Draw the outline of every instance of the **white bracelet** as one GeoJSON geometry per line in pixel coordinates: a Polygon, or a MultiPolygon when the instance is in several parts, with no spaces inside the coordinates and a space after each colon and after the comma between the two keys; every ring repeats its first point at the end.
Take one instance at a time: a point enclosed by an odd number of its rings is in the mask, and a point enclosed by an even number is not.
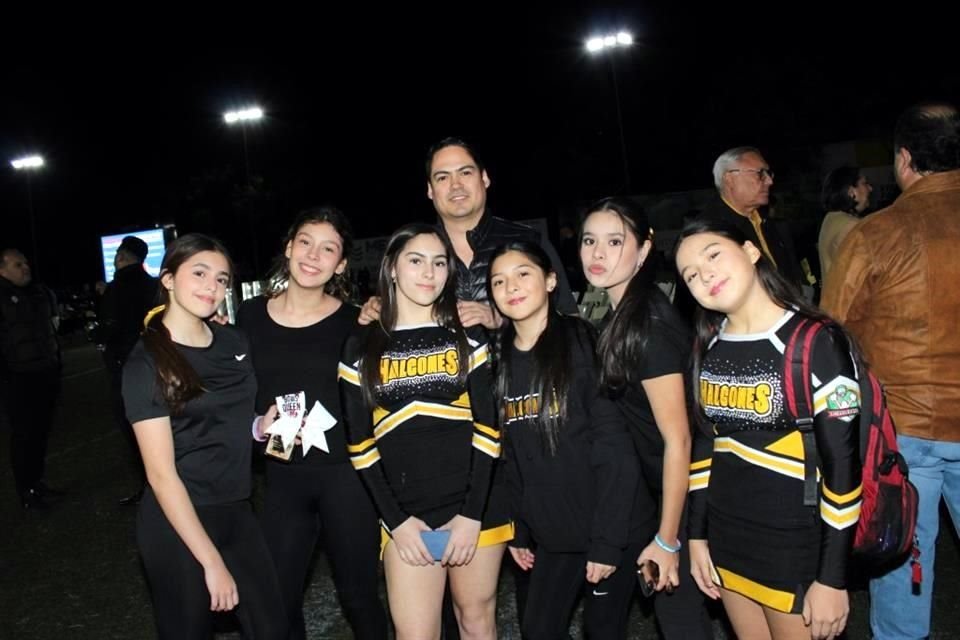
{"type": "Polygon", "coordinates": [[[672,546],[666,543],[659,535],[659,533],[655,533],[654,542],[662,549],[670,553],[675,553],[679,552],[682,546],[678,538],[676,546],[672,546]]]}

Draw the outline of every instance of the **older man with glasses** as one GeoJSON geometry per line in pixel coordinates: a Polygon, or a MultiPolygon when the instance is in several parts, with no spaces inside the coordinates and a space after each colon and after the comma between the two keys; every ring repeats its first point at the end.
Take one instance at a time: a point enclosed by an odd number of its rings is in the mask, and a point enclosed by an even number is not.
{"type": "Polygon", "coordinates": [[[722,221],[737,227],[753,242],[788,280],[799,287],[802,282],[802,273],[794,251],[792,239],[781,235],[772,222],[760,210],[770,204],[770,189],[774,182],[774,174],[758,149],[751,147],[736,147],[723,152],[715,162],[713,168],[714,181],[719,196],[700,214],[706,219],[722,221]]]}

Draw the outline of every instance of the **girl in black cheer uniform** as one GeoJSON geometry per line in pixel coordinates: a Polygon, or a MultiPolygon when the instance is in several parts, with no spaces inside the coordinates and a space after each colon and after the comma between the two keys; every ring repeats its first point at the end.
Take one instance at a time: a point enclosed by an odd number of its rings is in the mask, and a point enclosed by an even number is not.
{"type": "Polygon", "coordinates": [[[738,638],[831,639],[843,632],[849,609],[846,571],[861,504],[858,426],[859,389],[848,337],[840,329],[819,331],[811,346],[809,392],[813,405],[820,497],[818,506],[804,506],[805,452],[800,431],[786,410],[783,375],[785,346],[803,318],[824,319],[777,272],[759,249],[736,230],[717,222],[699,221],[682,230],[676,254],[677,270],[700,306],[697,313],[697,337],[694,350],[693,393],[700,408],[703,428],[697,431],[690,477],[690,543],[693,576],[705,594],[722,600],[738,638]]]}
{"type": "Polygon", "coordinates": [[[379,320],[354,334],[345,344],[340,373],[351,460],[369,489],[381,517],[384,545],[383,555],[390,609],[399,640],[440,637],[441,604],[447,578],[462,639],[496,638],[495,611],[497,578],[506,541],[512,537],[512,527],[491,496],[491,473],[500,452],[500,437],[495,425],[489,358],[482,331],[468,333],[461,327],[456,307],[453,247],[428,225],[409,225],[397,231],[388,242],[380,273],[378,292],[383,304],[379,320]],[[449,538],[435,562],[421,534],[434,535],[433,531],[448,532],[449,538]]]}
{"type": "Polygon", "coordinates": [[[306,452],[302,443],[295,444],[288,462],[268,456],[266,464],[267,485],[261,522],[277,571],[291,629],[290,640],[305,638],[303,592],[315,546],[321,535],[342,607],[356,638],[360,640],[386,639],[386,617],[378,595],[378,524],[373,504],[348,459],[336,374],[342,345],[356,325],[357,309],[346,302],[350,292],[344,275],[353,237],[344,214],[331,206],[303,211],[290,228],[270,281],[270,293],[245,301],[239,308],[238,323],[247,332],[251,345],[251,355],[258,382],[255,409],[265,417],[257,422],[256,436],[259,441],[277,416],[276,397],[304,393],[304,412],[328,413],[335,424],[323,433],[326,450],[311,446],[306,452]]]}
{"type": "Polygon", "coordinates": [[[206,322],[224,299],[232,274],[231,262],[220,242],[194,233],[172,242],[163,259],[160,278],[165,309],[149,318],[145,331],[125,364],[123,376],[124,403],[143,457],[149,486],[138,513],[137,539],[151,589],[159,637],[172,640],[209,639],[213,630],[212,611],[235,610],[245,637],[260,639],[286,638],[287,627],[276,574],[260,529],[251,510],[250,432],[256,383],[247,340],[239,330],[206,322]]]}

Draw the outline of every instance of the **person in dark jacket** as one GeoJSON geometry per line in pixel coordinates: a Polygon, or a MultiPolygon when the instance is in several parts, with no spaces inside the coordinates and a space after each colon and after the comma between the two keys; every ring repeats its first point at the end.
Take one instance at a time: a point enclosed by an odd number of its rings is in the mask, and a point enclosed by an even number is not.
{"type": "Polygon", "coordinates": [[[0,254],[0,404],[11,427],[11,460],[16,487],[24,510],[48,507],[47,498],[62,495],[62,491],[50,488],[44,481],[46,449],[60,387],[60,353],[54,326],[55,302],[50,290],[32,280],[29,264],[24,255],[16,249],[5,249],[0,254]]]}
{"type": "Polygon", "coordinates": [[[635,562],[656,529],[657,507],[648,489],[640,489],[640,466],[622,412],[598,387],[598,371],[592,327],[581,319],[556,313],[551,300],[558,278],[541,246],[527,242],[510,242],[491,255],[489,284],[498,311],[511,320],[501,334],[496,382],[515,533],[508,545],[515,563],[530,574],[529,589],[520,627],[527,640],[564,638],[577,598],[585,588],[584,633],[589,638],[625,638],[629,607],[637,580],[635,562]]]}
{"type": "MultiPolygon", "coordinates": [[[[757,246],[781,275],[800,292],[802,285],[802,270],[796,254],[792,238],[783,234],[763,211],[770,206],[770,190],[774,183],[774,174],[759,150],[755,147],[741,146],[724,151],[715,161],[712,173],[717,192],[698,215],[699,220],[731,225],[757,246]]],[[[697,304],[686,287],[677,281],[673,302],[680,315],[692,326],[697,304]]]]}
{"type": "Polygon", "coordinates": [[[733,225],[758,247],[788,282],[799,288],[802,281],[802,273],[791,238],[783,235],[761,211],[770,204],[770,189],[774,183],[774,174],[759,150],[753,147],[736,147],[726,151],[717,158],[713,168],[714,184],[719,192],[701,214],[701,219],[733,225]]]}
{"type": "Polygon", "coordinates": [[[97,342],[102,345],[102,353],[110,384],[111,404],[115,421],[131,448],[133,464],[138,482],[136,491],[131,495],[120,500],[120,505],[133,505],[139,503],[146,481],[143,464],[132,428],[126,417],[121,394],[122,368],[129,354],[142,333],[144,318],[157,299],[158,282],[144,270],[144,262],[149,252],[148,244],[135,236],[127,236],[121,241],[114,258],[115,274],[105,291],[99,307],[97,342]]]}
{"type": "MultiPolygon", "coordinates": [[[[458,309],[464,327],[480,324],[489,329],[499,328],[502,320],[488,299],[486,276],[490,258],[496,248],[508,242],[521,240],[539,244],[546,252],[558,275],[557,309],[564,314],[576,315],[577,309],[561,260],[548,238],[532,227],[492,215],[487,206],[487,190],[492,183],[484,166],[472,146],[459,138],[446,138],[430,147],[426,158],[427,192],[438,216],[438,229],[453,245],[456,255],[458,309]]],[[[379,300],[374,298],[364,305],[360,318],[361,325],[379,318],[379,300]]]]}

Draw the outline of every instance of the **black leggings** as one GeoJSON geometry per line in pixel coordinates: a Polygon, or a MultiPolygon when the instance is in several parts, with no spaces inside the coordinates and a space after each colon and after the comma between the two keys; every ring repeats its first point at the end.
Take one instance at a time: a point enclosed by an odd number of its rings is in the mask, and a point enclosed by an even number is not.
{"type": "MultiPolygon", "coordinates": [[[[291,464],[267,461],[267,486],[262,523],[264,534],[277,569],[282,594],[290,622],[290,640],[302,640],[306,636],[303,612],[303,594],[308,571],[318,537],[322,534],[334,581],[345,616],[358,640],[384,640],[387,636],[387,622],[383,606],[378,594],[378,576],[380,529],[376,512],[359,476],[349,463],[324,465],[299,462],[299,447],[291,464]]],[[[325,455],[317,450],[310,455],[325,455]]]]}
{"type": "Polygon", "coordinates": [[[60,389],[60,372],[58,368],[45,371],[12,373],[8,379],[0,380],[0,395],[10,423],[11,433],[11,462],[17,490],[20,495],[29,490],[35,489],[44,478],[46,454],[49,436],[54,418],[54,413],[60,389]]]}
{"type": "MultiPolygon", "coordinates": [[[[210,640],[214,629],[214,617],[210,609],[210,596],[205,582],[204,571],[165,517],[152,491],[147,491],[139,509],[137,527],[137,539],[151,591],[158,634],[160,640],[210,640]]],[[[287,623],[276,575],[259,526],[248,502],[237,502],[221,505],[195,506],[196,512],[206,532],[220,553],[237,586],[240,604],[234,609],[244,637],[259,640],[281,640],[287,637],[287,623]]]]}
{"type": "Polygon", "coordinates": [[[136,438],[131,424],[127,419],[122,394],[122,375],[123,363],[114,358],[104,355],[104,361],[110,388],[110,403],[115,423],[127,444],[130,454],[131,469],[134,471],[138,490],[147,482],[142,458],[136,438]]]}
{"type": "Polygon", "coordinates": [[[585,588],[584,619],[584,635],[592,640],[625,638],[630,605],[637,582],[635,561],[644,545],[635,543],[625,549],[617,569],[610,577],[595,585],[585,582],[586,553],[555,553],[538,547],[530,579],[521,628],[524,640],[566,640],[571,616],[581,592],[585,588]]]}
{"type": "Polygon", "coordinates": [[[671,593],[659,592],[654,597],[654,610],[660,630],[665,640],[707,640],[713,638],[712,624],[705,606],[705,597],[696,584],[690,572],[690,559],[686,533],[685,517],[680,529],[682,546],[679,559],[679,572],[680,586],[671,593]]]}

